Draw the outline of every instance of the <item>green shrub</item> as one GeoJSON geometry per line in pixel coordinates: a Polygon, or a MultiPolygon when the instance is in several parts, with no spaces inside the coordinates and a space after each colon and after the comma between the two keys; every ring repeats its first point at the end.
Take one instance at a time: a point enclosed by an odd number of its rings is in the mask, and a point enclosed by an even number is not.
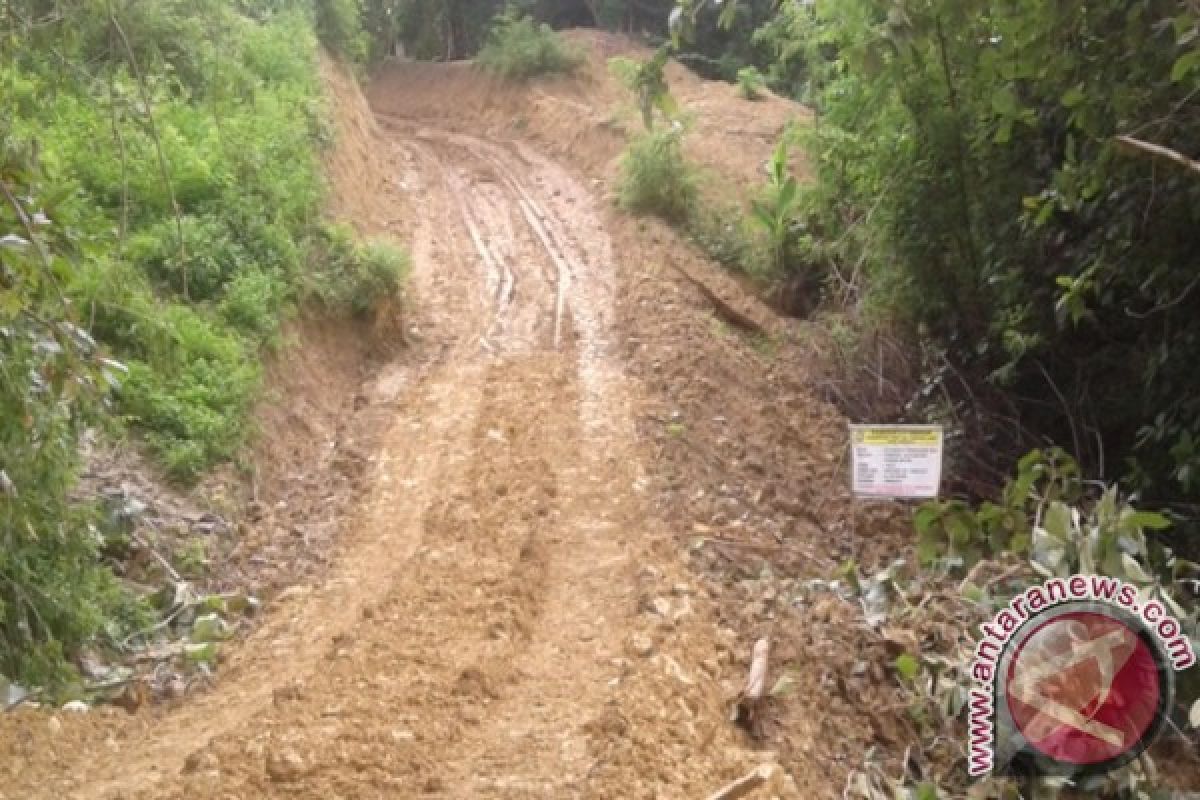
{"type": "Polygon", "coordinates": [[[65,658],[95,636],[116,629],[124,618],[132,618],[135,605],[98,558],[97,514],[87,505],[71,501],[70,493],[78,473],[80,436],[101,414],[103,392],[117,367],[99,360],[95,343],[79,326],[71,305],[49,287],[51,276],[68,276],[74,265],[63,256],[75,247],[77,233],[58,223],[53,198],[64,194],[38,168],[32,149],[0,137],[0,176],[22,209],[19,216],[10,203],[0,202],[0,473],[0,676],[55,689],[74,679],[65,658]],[[37,226],[38,254],[24,242],[29,232],[18,216],[44,220],[37,226]]]}
{"type": "Polygon", "coordinates": [[[236,337],[221,332],[219,328],[186,306],[175,306],[166,310],[163,338],[144,360],[131,360],[119,392],[120,409],[147,432],[147,440],[171,477],[183,483],[194,481],[204,469],[234,456],[247,434],[245,416],[259,383],[259,373],[244,344],[236,337]]]}
{"type": "Polygon", "coordinates": [[[524,80],[540,75],[571,72],[578,67],[582,60],[581,56],[567,47],[549,26],[540,24],[511,8],[496,18],[490,31],[486,43],[477,56],[476,62],[486,70],[506,79],[524,80]]]}
{"type": "Polygon", "coordinates": [[[682,150],[682,132],[679,128],[666,131],[646,133],[633,140],[620,161],[619,201],[622,208],[633,213],[655,215],[673,224],[686,223],[696,206],[698,195],[698,180],[694,168],[686,162],[682,150]]]}
{"type": "Polygon", "coordinates": [[[232,325],[248,333],[256,335],[264,339],[269,339],[278,331],[280,310],[284,303],[282,280],[261,270],[251,269],[237,274],[227,286],[219,307],[222,318],[232,325]]]}
{"type": "Polygon", "coordinates": [[[391,243],[375,240],[359,243],[350,227],[341,223],[324,225],[320,233],[321,267],[311,275],[309,291],[328,307],[347,311],[359,316],[367,315],[384,299],[395,294],[401,287],[409,268],[408,255],[391,243]]]}
{"type": "Polygon", "coordinates": [[[761,227],[767,237],[770,255],[770,265],[775,272],[782,272],[787,265],[790,247],[795,237],[795,222],[800,206],[799,184],[790,173],[788,161],[788,145],[786,136],[781,138],[773,154],[769,167],[769,180],[761,197],[753,202],[751,219],[761,227]]]}
{"type": "Polygon", "coordinates": [[[861,252],[845,252],[843,264],[862,264],[872,301],[901,321],[963,387],[958,397],[988,429],[974,436],[984,459],[1045,439],[1069,445],[1089,473],[1117,473],[1147,503],[1172,506],[1190,516],[1185,537],[1200,542],[1200,447],[1200,323],[1194,290],[1200,255],[1195,246],[1200,193],[1197,176],[1120,142],[1128,134],[1191,157],[1200,151],[1200,41],[1196,6],[1169,1],[1132,8],[1118,1],[992,4],[990,14],[976,14],[952,0],[909,6],[895,26],[877,27],[872,3],[854,1],[816,5],[778,50],[806,54],[813,103],[822,112],[810,146],[828,240],[863,242],[861,252]],[[988,395],[1004,399],[987,409],[976,401],[988,395]],[[1006,423],[1019,417],[1019,432],[1006,423]]]}
{"type": "Polygon", "coordinates": [[[128,246],[131,260],[163,287],[194,301],[202,301],[216,298],[231,277],[249,265],[250,259],[222,220],[208,216],[202,217],[184,216],[178,226],[174,219],[166,218],[133,238],[128,246]],[[183,234],[183,244],[181,248],[179,237],[180,227],[183,234]]]}
{"type": "MultiPolygon", "coordinates": [[[[141,79],[135,78],[107,14],[90,15],[84,6],[63,4],[64,24],[22,31],[0,14],[0,38],[13,45],[0,67],[0,94],[14,99],[0,134],[0,177],[34,218],[46,263],[23,241],[29,233],[6,201],[0,207],[0,674],[29,685],[73,682],[68,660],[83,646],[137,623],[139,612],[104,565],[102,516],[72,500],[83,430],[137,433],[172,478],[188,483],[216,464],[236,457],[249,432],[247,417],[260,383],[258,349],[276,338],[281,315],[314,281],[336,286],[339,312],[363,312],[400,284],[406,263],[402,253],[346,241],[343,274],[328,275],[312,230],[318,222],[322,188],[318,147],[328,140],[328,114],[320,89],[313,15],[300,3],[255,0],[245,3],[138,0],[113,9],[135,52],[141,79]],[[8,139],[38,142],[37,155],[11,149],[8,139]]],[[[355,0],[322,0],[316,4],[322,35],[333,49],[352,54],[358,37],[355,0]]]]}
{"type": "Polygon", "coordinates": [[[386,298],[395,295],[407,274],[409,267],[408,256],[393,245],[378,241],[370,241],[360,247],[356,255],[356,264],[350,296],[350,307],[355,314],[362,315],[368,313],[386,298]]]}
{"type": "Polygon", "coordinates": [[[355,0],[316,0],[316,17],[317,31],[321,41],[330,51],[352,62],[360,62],[365,59],[368,41],[362,30],[359,3],[355,0]]]}
{"type": "Polygon", "coordinates": [[[757,100],[761,98],[762,92],[765,87],[765,78],[755,66],[748,66],[737,70],[737,84],[740,95],[748,100],[757,100]]]}
{"type": "Polygon", "coordinates": [[[669,45],[664,45],[650,58],[643,62],[620,56],[609,59],[609,70],[625,87],[636,95],[644,126],[647,131],[652,130],[654,126],[654,111],[658,110],[668,121],[674,121],[679,115],[679,106],[670,92],[665,73],[665,68],[671,52],[669,45]]]}

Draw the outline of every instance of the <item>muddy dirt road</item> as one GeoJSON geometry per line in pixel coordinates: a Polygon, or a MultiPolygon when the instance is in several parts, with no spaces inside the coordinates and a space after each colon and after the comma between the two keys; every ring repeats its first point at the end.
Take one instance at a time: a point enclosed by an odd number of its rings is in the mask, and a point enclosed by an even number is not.
{"type": "MultiPolygon", "coordinates": [[[[3,798],[637,798],[701,796],[763,762],[728,723],[722,690],[715,684],[711,613],[663,542],[661,522],[645,498],[644,458],[630,409],[633,391],[616,348],[614,253],[593,190],[530,144],[492,142],[381,114],[386,177],[417,215],[412,245],[417,341],[429,355],[418,365],[384,371],[371,401],[394,415],[372,467],[365,502],[344,529],[326,580],[282,593],[259,629],[231,656],[215,689],[178,709],[121,719],[101,710],[79,719],[33,719],[3,798]]],[[[793,796],[781,774],[767,796],[793,796]]]]}

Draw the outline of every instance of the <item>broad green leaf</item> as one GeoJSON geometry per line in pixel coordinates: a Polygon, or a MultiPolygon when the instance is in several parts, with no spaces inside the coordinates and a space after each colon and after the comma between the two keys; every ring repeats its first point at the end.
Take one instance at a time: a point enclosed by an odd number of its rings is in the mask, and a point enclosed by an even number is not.
{"type": "Polygon", "coordinates": [[[1170,528],[1173,524],[1165,515],[1153,512],[1127,510],[1122,513],[1119,526],[1121,531],[1127,531],[1147,529],[1158,531],[1170,528]]]}
{"type": "Polygon", "coordinates": [[[1068,506],[1060,502],[1054,502],[1048,507],[1043,520],[1042,527],[1046,534],[1060,541],[1064,542],[1068,540],[1071,529],[1071,512],[1068,506]]]}
{"type": "Polygon", "coordinates": [[[894,666],[900,677],[906,681],[910,682],[915,679],[920,669],[920,663],[915,657],[907,653],[905,653],[896,658],[894,666]]]}
{"type": "Polygon", "coordinates": [[[1067,90],[1061,98],[1061,103],[1067,108],[1072,109],[1078,106],[1084,101],[1085,97],[1083,90],[1078,85],[1067,90]]]}
{"type": "Polygon", "coordinates": [[[924,537],[919,540],[917,547],[917,553],[919,561],[924,565],[931,565],[938,557],[941,553],[941,548],[937,542],[930,537],[924,537]]]}
{"type": "Polygon", "coordinates": [[[1126,553],[1122,553],[1120,557],[1120,561],[1126,577],[1138,583],[1148,583],[1153,580],[1145,571],[1142,566],[1133,557],[1126,553]]]}
{"type": "Polygon", "coordinates": [[[1007,117],[1011,117],[1016,115],[1018,108],[1017,98],[1011,87],[1007,86],[1003,86],[992,93],[992,108],[997,114],[1007,117]]]}
{"type": "Polygon", "coordinates": [[[1171,80],[1174,82],[1179,82],[1185,79],[1194,70],[1200,67],[1200,50],[1194,50],[1179,58],[1174,65],[1171,74],[1171,80]]]}
{"type": "Polygon", "coordinates": [[[915,796],[915,800],[939,800],[939,792],[936,785],[926,781],[917,788],[915,796]]]}
{"type": "Polygon", "coordinates": [[[187,663],[191,665],[198,665],[203,664],[211,666],[217,662],[218,648],[216,644],[212,643],[203,643],[201,644],[188,644],[184,646],[184,658],[187,663]]]}
{"type": "Polygon", "coordinates": [[[1006,144],[1010,142],[1012,138],[1013,124],[1011,119],[1005,119],[998,127],[992,141],[998,144],[1006,144]]]}
{"type": "Polygon", "coordinates": [[[752,206],[752,212],[753,218],[769,231],[775,229],[775,219],[768,209],[756,201],[752,206]]]}
{"type": "Polygon", "coordinates": [[[962,513],[949,516],[945,521],[946,530],[952,542],[957,545],[965,545],[970,542],[971,534],[971,528],[962,513]]]}
{"type": "Polygon", "coordinates": [[[781,209],[786,209],[790,210],[795,201],[798,189],[798,185],[794,179],[789,177],[780,191],[779,200],[779,205],[781,209]]]}
{"type": "Polygon", "coordinates": [[[932,503],[925,503],[914,513],[914,525],[918,533],[922,534],[929,530],[940,514],[940,510],[938,506],[932,503]]]}

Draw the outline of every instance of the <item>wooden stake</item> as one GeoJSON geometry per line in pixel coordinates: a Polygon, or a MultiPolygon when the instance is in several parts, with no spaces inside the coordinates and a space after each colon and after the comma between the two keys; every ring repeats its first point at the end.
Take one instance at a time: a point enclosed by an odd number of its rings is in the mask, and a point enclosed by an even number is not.
{"type": "Polygon", "coordinates": [[[769,652],[769,640],[765,637],[758,640],[754,646],[752,660],[746,686],[742,693],[743,699],[757,701],[765,694],[769,652]]]}
{"type": "Polygon", "coordinates": [[[769,655],[769,639],[763,636],[754,646],[752,660],[746,684],[737,697],[731,712],[731,721],[741,725],[754,736],[761,736],[756,709],[766,691],[766,685],[769,655]]]}
{"type": "Polygon", "coordinates": [[[708,796],[707,800],[736,800],[743,797],[767,784],[772,778],[776,769],[775,765],[762,765],[747,775],[725,786],[708,796]]]}

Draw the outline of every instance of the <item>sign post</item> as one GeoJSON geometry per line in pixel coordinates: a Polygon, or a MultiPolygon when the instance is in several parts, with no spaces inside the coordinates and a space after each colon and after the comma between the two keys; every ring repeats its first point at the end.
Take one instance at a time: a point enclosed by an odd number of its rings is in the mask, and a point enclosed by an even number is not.
{"type": "Polygon", "coordinates": [[[852,492],[859,497],[929,499],[938,497],[942,471],[944,436],[943,427],[934,425],[851,425],[852,469],[852,492]]]}

